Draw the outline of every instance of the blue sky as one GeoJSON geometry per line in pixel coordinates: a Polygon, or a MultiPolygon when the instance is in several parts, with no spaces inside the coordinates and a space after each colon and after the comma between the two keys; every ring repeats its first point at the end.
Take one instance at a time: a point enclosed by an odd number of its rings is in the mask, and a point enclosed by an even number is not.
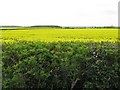
{"type": "Polygon", "coordinates": [[[19,25],[23,26],[40,25],[52,25],[69,26],[112,26],[110,25],[117,26],[118,24],[118,1],[120,0],[0,0],[0,25],[19,25]]]}

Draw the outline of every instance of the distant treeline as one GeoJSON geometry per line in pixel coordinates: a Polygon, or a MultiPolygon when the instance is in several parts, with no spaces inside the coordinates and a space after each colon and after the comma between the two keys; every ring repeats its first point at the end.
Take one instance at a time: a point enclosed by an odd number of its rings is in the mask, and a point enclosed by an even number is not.
{"type": "MultiPolygon", "coordinates": [[[[68,28],[69,29],[70,28],[70,29],[76,29],[76,28],[118,28],[118,27],[105,26],[105,27],[63,27],[63,28],[68,28]]],[[[120,28],[120,27],[119,27],[120,28]]]]}
{"type": "Polygon", "coordinates": [[[57,28],[70,29],[75,29],[88,28],[102,28],[100,29],[105,28],[120,28],[120,27],[109,26],[97,27],[98,26],[89,27],[85,26],[87,27],[82,27],[81,26],[79,27],[80,26],[76,27],[67,26],[69,27],[64,26],[63,28],[63,26],[51,25],[38,25],[34,26],[0,26],[0,29],[3,30],[16,30],[25,29],[38,28],[57,28]]]}
{"type": "Polygon", "coordinates": [[[39,25],[41,26],[37,25],[39,26],[29,26],[32,28],[36,28],[34,27],[39,28],[63,28],[60,26],[48,25],[39,25]]]}

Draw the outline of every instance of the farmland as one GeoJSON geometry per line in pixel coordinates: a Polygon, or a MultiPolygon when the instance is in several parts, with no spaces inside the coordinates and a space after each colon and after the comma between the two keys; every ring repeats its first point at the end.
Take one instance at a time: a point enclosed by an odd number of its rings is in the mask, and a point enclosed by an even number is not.
{"type": "Polygon", "coordinates": [[[19,41],[42,41],[49,42],[66,41],[72,41],[76,42],[74,41],[86,42],[90,41],[95,42],[102,42],[100,41],[107,42],[114,42],[118,41],[118,29],[113,28],[109,29],[108,28],[102,29],[95,29],[91,28],[85,29],[66,29],[52,28],[48,29],[50,28],[44,28],[42,29],[31,29],[15,30],[3,30],[2,33],[3,42],[9,42],[9,41],[13,42],[18,40],[19,41]]]}
{"type": "Polygon", "coordinates": [[[2,30],[2,52],[3,80],[2,87],[5,88],[25,88],[29,89],[34,88],[43,88],[53,90],[62,89],[71,90],[76,88],[80,88],[84,90],[86,88],[96,88],[100,89],[109,88],[115,88],[120,89],[119,77],[120,69],[120,62],[119,64],[120,57],[120,53],[118,45],[119,41],[118,36],[118,29],[114,28],[83,28],[79,29],[77,28],[73,29],[57,28],[26,28],[24,29],[6,30],[2,30]]]}

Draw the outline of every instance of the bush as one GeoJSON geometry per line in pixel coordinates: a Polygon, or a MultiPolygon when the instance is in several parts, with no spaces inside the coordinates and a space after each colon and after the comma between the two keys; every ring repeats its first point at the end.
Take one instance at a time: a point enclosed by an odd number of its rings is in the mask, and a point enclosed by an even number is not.
{"type": "Polygon", "coordinates": [[[117,45],[117,43],[107,43],[109,42],[103,43],[94,43],[90,42],[86,43],[74,42],[58,42],[54,43],[36,42],[18,42],[13,44],[9,43],[4,43],[2,48],[3,52],[2,61],[3,59],[3,88],[39,88],[58,89],[56,88],[63,89],[68,89],[68,90],[72,88],[83,88],[81,89],[88,88],[96,88],[100,89],[109,88],[116,88],[120,89],[119,82],[120,65],[118,61],[120,59],[118,50],[117,45]]]}

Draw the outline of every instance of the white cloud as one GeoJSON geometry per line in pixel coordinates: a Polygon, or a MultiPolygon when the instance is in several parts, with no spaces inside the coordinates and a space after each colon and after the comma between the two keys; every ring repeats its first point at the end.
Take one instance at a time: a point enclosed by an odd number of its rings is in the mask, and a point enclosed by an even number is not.
{"type": "Polygon", "coordinates": [[[69,26],[104,26],[113,25],[117,26],[118,20],[118,1],[120,0],[0,0],[0,25],[21,25],[25,26],[34,25],[52,25],[69,26]]]}

